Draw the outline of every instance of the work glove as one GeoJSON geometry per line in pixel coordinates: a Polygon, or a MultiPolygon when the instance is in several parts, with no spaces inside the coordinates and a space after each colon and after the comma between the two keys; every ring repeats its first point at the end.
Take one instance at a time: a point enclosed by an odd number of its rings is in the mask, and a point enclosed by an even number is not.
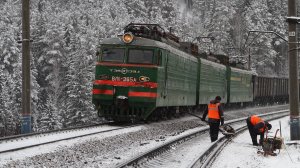
{"type": "Polygon", "coordinates": [[[221,120],[221,126],[225,125],[224,124],[224,120],[221,120]]]}

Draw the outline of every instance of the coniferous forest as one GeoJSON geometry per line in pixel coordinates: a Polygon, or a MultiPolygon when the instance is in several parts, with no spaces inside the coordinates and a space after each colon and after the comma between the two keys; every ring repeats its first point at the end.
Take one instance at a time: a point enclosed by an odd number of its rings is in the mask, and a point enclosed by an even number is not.
{"type": "MultiPolygon", "coordinates": [[[[246,62],[250,53],[251,57],[251,69],[259,75],[268,76],[287,76],[287,43],[282,40],[275,35],[247,33],[251,30],[272,31],[287,39],[287,25],[285,21],[287,13],[287,1],[281,0],[62,0],[31,0],[31,107],[33,131],[43,131],[93,123],[98,120],[97,113],[92,105],[91,96],[96,60],[96,49],[102,39],[112,37],[122,33],[122,29],[131,22],[138,23],[157,23],[167,30],[172,26],[172,31],[183,41],[194,41],[195,37],[204,36],[214,37],[213,45],[207,41],[197,41],[201,52],[209,52],[228,55],[231,60],[246,62]]],[[[18,134],[21,114],[22,64],[22,48],[20,43],[22,32],[21,0],[0,0],[0,136],[18,134]]]]}

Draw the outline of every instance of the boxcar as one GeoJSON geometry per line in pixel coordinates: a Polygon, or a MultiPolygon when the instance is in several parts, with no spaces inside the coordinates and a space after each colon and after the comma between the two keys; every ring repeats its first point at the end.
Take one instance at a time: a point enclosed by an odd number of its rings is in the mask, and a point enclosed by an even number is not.
{"type": "Polygon", "coordinates": [[[271,102],[269,103],[280,101],[286,101],[288,98],[288,80],[287,78],[269,77],[259,76],[255,76],[254,79],[254,101],[257,102],[262,103],[271,102]]]}

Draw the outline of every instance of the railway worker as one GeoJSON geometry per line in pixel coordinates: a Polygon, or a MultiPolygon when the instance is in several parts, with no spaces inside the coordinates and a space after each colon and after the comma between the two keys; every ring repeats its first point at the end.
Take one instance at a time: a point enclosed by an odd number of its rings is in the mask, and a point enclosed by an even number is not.
{"type": "Polygon", "coordinates": [[[265,131],[270,130],[272,127],[272,125],[266,121],[265,121],[259,117],[255,115],[252,115],[246,119],[247,125],[252,141],[253,145],[255,146],[262,145],[263,140],[265,131]],[[259,145],[258,143],[257,140],[257,135],[260,135],[259,145]]]}
{"type": "Polygon", "coordinates": [[[222,126],[224,124],[224,120],[223,109],[220,102],[221,101],[221,97],[217,95],[215,99],[210,101],[210,104],[208,104],[206,109],[205,110],[203,114],[202,121],[205,121],[206,116],[208,115],[208,121],[210,128],[210,134],[211,142],[217,141],[218,137],[220,122],[222,126]]]}

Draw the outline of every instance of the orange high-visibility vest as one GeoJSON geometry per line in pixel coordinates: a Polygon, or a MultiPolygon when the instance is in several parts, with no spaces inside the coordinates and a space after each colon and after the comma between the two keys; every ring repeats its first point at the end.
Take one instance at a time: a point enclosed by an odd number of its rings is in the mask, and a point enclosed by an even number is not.
{"type": "MultiPolygon", "coordinates": [[[[263,122],[263,120],[259,117],[255,115],[254,115],[252,116],[251,116],[250,120],[251,124],[255,126],[257,124],[261,122],[263,122]]],[[[261,128],[260,130],[259,128],[259,132],[263,133],[264,132],[264,128],[261,128]]]]}
{"type": "Polygon", "coordinates": [[[212,104],[210,103],[208,106],[208,118],[216,119],[220,119],[219,111],[218,106],[219,108],[220,103],[212,104]]]}

